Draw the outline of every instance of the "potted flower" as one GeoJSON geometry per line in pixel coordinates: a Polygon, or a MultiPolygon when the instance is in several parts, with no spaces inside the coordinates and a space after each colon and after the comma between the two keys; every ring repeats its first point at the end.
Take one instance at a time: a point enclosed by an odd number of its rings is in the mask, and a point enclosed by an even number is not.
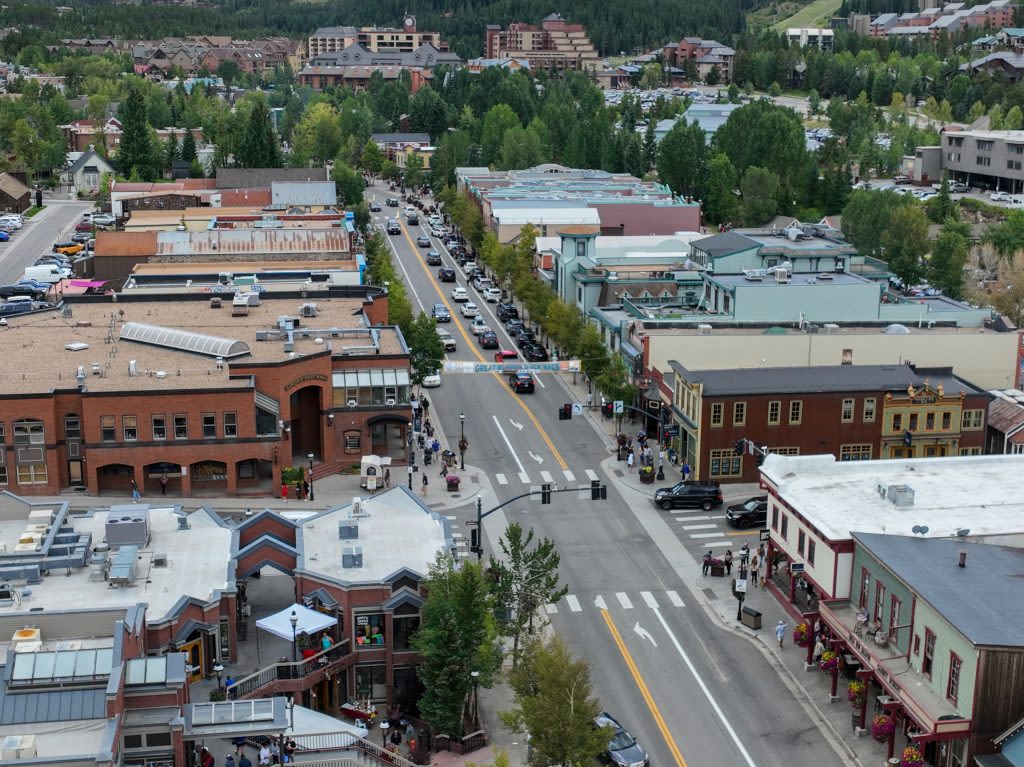
{"type": "Polygon", "coordinates": [[[921,767],[924,763],[922,752],[914,745],[910,745],[903,750],[900,765],[903,767],[921,767]]]}
{"type": "Polygon", "coordinates": [[[880,714],[873,718],[871,726],[871,734],[874,739],[879,742],[885,742],[891,736],[895,729],[895,723],[890,715],[880,714]]]}
{"type": "Polygon", "coordinates": [[[449,492],[458,492],[461,479],[457,475],[449,474],[445,476],[446,487],[449,492]]]}
{"type": "Polygon", "coordinates": [[[863,707],[866,701],[866,687],[863,682],[856,680],[848,684],[847,689],[847,695],[852,707],[859,708],[863,707]]]}
{"type": "Polygon", "coordinates": [[[655,476],[655,472],[653,466],[642,466],[639,470],[639,478],[642,483],[650,483],[654,482],[655,476]]]}
{"type": "Polygon", "coordinates": [[[725,577],[725,568],[724,561],[718,558],[711,557],[710,562],[710,575],[714,577],[725,577]]]}
{"type": "Polygon", "coordinates": [[[835,651],[827,650],[821,654],[819,661],[819,667],[823,672],[831,674],[837,670],[838,666],[838,655],[835,651]]]}
{"type": "Polygon", "coordinates": [[[795,628],[793,634],[793,641],[795,645],[804,648],[808,646],[810,639],[810,625],[806,622],[800,622],[795,628]]]}

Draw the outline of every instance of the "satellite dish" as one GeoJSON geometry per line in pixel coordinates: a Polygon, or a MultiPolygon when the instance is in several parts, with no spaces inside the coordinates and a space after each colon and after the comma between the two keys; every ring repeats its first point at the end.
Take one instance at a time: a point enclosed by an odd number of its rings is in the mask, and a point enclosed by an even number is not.
{"type": "Polygon", "coordinates": [[[916,525],[912,527],[912,533],[916,535],[926,535],[929,531],[929,526],[916,525]]]}
{"type": "Polygon", "coordinates": [[[966,528],[962,528],[956,531],[956,535],[961,538],[969,535],[971,531],[966,528]]]}

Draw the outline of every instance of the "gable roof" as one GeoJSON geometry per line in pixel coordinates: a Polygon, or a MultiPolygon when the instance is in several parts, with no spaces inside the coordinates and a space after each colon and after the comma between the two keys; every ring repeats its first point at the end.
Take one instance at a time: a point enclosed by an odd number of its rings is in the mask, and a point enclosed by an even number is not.
{"type": "Polygon", "coordinates": [[[14,199],[18,199],[30,193],[30,189],[23,183],[15,177],[8,173],[2,173],[0,176],[0,190],[14,199]]]}
{"type": "Polygon", "coordinates": [[[270,188],[273,182],[292,182],[325,181],[330,180],[326,168],[226,168],[222,167],[216,169],[216,189],[237,189],[270,188]]]}
{"type": "Polygon", "coordinates": [[[109,162],[93,149],[89,149],[80,156],[68,169],[68,173],[73,174],[91,162],[105,166],[104,172],[112,171],[113,167],[109,162]]]}
{"type": "Polygon", "coordinates": [[[959,632],[975,645],[1013,647],[1024,646],[1024,612],[1005,608],[1019,601],[1021,580],[1024,576],[1024,549],[1005,547],[946,538],[923,538],[873,533],[853,533],[853,538],[929,604],[959,632]],[[966,567],[958,567],[960,551],[966,552],[966,567]],[[968,599],[963,595],[984,595],[984,598],[968,599]]]}
{"type": "Polygon", "coordinates": [[[1024,408],[1018,403],[999,398],[992,401],[989,406],[987,422],[990,427],[1006,435],[1010,432],[1024,424],[1024,408]]]}

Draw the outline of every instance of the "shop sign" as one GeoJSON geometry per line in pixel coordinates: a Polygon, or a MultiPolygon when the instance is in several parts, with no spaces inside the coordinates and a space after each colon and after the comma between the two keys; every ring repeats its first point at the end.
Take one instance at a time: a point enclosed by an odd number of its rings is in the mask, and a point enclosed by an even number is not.
{"type": "Polygon", "coordinates": [[[305,382],[312,381],[327,382],[327,375],[316,373],[311,373],[300,376],[284,386],[284,390],[288,391],[305,382]]]}

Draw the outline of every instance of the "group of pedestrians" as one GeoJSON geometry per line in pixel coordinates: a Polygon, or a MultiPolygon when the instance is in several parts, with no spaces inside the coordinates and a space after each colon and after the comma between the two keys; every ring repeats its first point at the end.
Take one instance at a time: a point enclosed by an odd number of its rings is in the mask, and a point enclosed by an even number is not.
{"type": "Polygon", "coordinates": [[[724,566],[727,575],[731,574],[733,564],[738,560],[738,566],[742,574],[745,570],[754,588],[766,589],[767,571],[767,554],[763,543],[759,544],[757,549],[752,553],[748,544],[744,543],[735,557],[731,549],[727,549],[721,560],[715,558],[712,549],[702,556],[702,575],[707,576],[712,565],[717,564],[724,566]],[[761,577],[762,566],[765,570],[765,576],[761,577]]]}
{"type": "MultiPolygon", "coordinates": [[[[311,487],[309,480],[307,478],[295,483],[292,488],[295,500],[299,501],[309,499],[311,487]]],[[[289,484],[286,482],[282,482],[281,489],[281,500],[287,504],[289,490],[289,484]]]]}
{"type": "Polygon", "coordinates": [[[654,466],[654,457],[653,448],[648,439],[645,431],[641,430],[637,434],[634,448],[634,438],[621,435],[619,440],[620,446],[624,449],[627,467],[630,472],[637,463],[641,466],[654,466]]]}

